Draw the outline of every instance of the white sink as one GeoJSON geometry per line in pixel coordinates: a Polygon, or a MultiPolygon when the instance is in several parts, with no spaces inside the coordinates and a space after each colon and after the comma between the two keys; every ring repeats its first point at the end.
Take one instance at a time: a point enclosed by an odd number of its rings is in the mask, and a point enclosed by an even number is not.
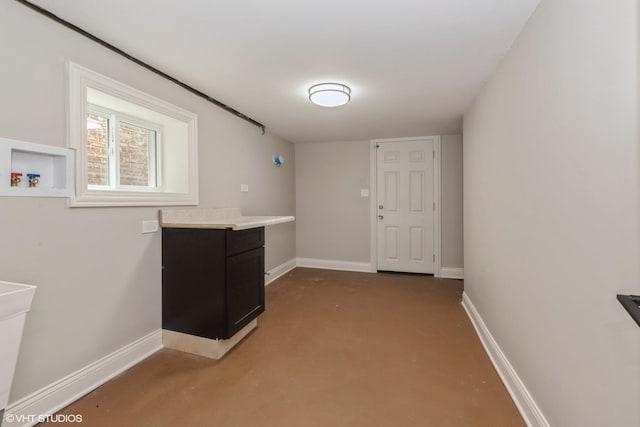
{"type": "Polygon", "coordinates": [[[0,321],[20,313],[27,312],[30,308],[31,302],[33,298],[36,288],[35,286],[0,281],[0,321]]]}
{"type": "Polygon", "coordinates": [[[6,408],[14,372],[17,360],[20,343],[27,311],[29,311],[36,288],[35,286],[0,281],[0,414],[6,408]]]}

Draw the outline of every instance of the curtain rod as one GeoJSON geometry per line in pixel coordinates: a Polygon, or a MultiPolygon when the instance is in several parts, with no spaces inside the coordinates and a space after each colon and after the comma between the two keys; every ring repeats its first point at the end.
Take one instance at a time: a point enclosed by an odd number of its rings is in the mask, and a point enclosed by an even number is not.
{"type": "Polygon", "coordinates": [[[27,7],[78,33],[146,69],[170,81],[188,91],[208,101],[213,104],[261,129],[263,136],[265,133],[265,125],[262,124],[229,106],[204,93],[156,68],[144,62],[111,44],[73,24],[61,18],[49,11],[26,0],[14,0],[27,7]]]}

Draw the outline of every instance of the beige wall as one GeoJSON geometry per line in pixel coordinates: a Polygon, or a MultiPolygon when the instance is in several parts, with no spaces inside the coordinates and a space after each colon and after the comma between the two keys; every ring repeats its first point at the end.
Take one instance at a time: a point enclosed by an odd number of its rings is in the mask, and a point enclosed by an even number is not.
{"type": "MultiPolygon", "coordinates": [[[[87,365],[161,327],[161,233],[141,234],[141,220],[157,218],[157,208],[67,208],[65,199],[2,197],[0,201],[0,279],[37,285],[38,289],[26,325],[11,397],[13,402],[87,365]]],[[[2,95],[0,99],[0,136],[58,146],[66,146],[66,63],[70,60],[199,114],[199,139],[200,199],[202,207],[240,206],[248,214],[295,214],[294,155],[293,145],[270,134],[261,137],[260,130],[33,12],[15,2],[0,2],[0,42],[2,95]],[[274,154],[283,154],[287,162],[280,169],[272,165],[271,158],[274,154]],[[239,193],[239,183],[250,184],[250,193],[239,193]]],[[[266,268],[270,269],[295,257],[295,223],[270,227],[267,231],[266,268]]],[[[172,71],[180,78],[180,67],[172,71]]]]}
{"type": "MultiPolygon", "coordinates": [[[[360,197],[360,189],[370,189],[370,141],[352,141],[327,143],[299,144],[295,145],[296,159],[296,220],[297,257],[354,262],[370,263],[370,199],[360,197]]],[[[442,137],[442,231],[443,267],[463,268],[462,215],[462,138],[459,134],[442,137]]]]}
{"type": "Polygon", "coordinates": [[[640,330],[616,300],[616,293],[640,294],[638,111],[638,44],[636,0],[543,0],[505,59],[464,117],[464,200],[465,290],[504,352],[552,426],[636,426],[640,417],[640,330]]]}
{"type": "Polygon", "coordinates": [[[356,262],[370,262],[369,244],[370,239],[369,210],[369,198],[360,198],[360,189],[369,189],[369,141],[299,144],[295,145],[296,165],[296,227],[297,257],[356,262]]]}
{"type": "Polygon", "coordinates": [[[463,140],[462,135],[442,135],[441,140],[441,233],[442,238],[441,247],[442,267],[453,268],[464,268],[463,229],[463,140]]]}

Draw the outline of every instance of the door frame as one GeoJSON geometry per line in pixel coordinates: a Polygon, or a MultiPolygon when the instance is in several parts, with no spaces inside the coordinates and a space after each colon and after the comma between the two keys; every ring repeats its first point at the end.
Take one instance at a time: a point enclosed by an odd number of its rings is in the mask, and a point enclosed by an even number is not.
{"type": "Polygon", "coordinates": [[[433,178],[435,207],[434,212],[434,253],[435,257],[434,266],[434,277],[441,277],[441,137],[438,135],[434,136],[426,136],[402,138],[378,139],[370,140],[370,247],[370,260],[371,272],[377,272],[377,152],[376,145],[379,143],[388,143],[420,140],[433,143],[434,151],[434,174],[433,178]]]}

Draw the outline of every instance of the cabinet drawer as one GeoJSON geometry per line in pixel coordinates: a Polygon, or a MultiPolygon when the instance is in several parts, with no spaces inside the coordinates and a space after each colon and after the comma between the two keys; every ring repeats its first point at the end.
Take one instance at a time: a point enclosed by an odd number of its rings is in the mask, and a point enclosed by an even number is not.
{"type": "Polygon", "coordinates": [[[264,227],[236,231],[227,230],[227,256],[233,255],[264,246],[264,227]]]}

